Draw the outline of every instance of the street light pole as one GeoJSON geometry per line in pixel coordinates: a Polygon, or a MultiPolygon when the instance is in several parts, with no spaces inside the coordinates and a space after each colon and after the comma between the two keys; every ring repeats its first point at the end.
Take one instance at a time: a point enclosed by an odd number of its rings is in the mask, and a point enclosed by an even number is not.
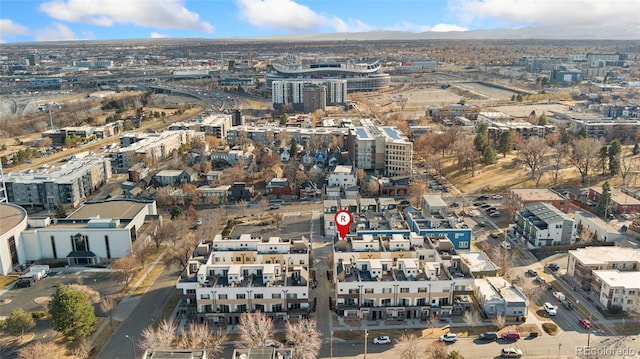
{"type": "Polygon", "coordinates": [[[363,359],[366,359],[367,355],[367,351],[368,333],[368,329],[365,329],[364,332],[364,354],[363,359]]]}
{"type": "Polygon", "coordinates": [[[330,358],[333,359],[333,330],[331,330],[330,333],[330,358]]]}
{"type": "Polygon", "coordinates": [[[130,341],[132,346],[133,358],[135,359],[137,358],[135,346],[135,342],[134,342],[133,338],[128,335],[125,335],[125,339],[126,338],[130,341]]]}

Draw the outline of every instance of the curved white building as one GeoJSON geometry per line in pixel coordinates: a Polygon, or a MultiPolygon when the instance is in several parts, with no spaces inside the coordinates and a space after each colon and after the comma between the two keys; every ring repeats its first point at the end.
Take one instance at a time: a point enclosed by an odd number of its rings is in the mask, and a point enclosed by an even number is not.
{"type": "Polygon", "coordinates": [[[20,235],[27,227],[27,214],[26,210],[19,206],[8,203],[0,203],[0,275],[6,275],[10,272],[12,272],[14,267],[20,264],[19,255],[20,247],[20,235]]]}

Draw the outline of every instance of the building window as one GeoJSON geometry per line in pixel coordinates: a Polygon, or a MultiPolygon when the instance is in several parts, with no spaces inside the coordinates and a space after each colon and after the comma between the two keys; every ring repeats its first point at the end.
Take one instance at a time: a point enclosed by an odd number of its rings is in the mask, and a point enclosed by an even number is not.
{"type": "Polygon", "coordinates": [[[227,294],[219,294],[218,297],[218,299],[223,300],[229,299],[228,298],[227,294]]]}
{"type": "Polygon", "coordinates": [[[108,258],[110,259],[111,257],[109,241],[109,239],[108,235],[105,235],[104,240],[105,238],[105,245],[107,257],[108,258]]]}
{"type": "Polygon", "coordinates": [[[465,241],[461,241],[460,243],[459,241],[459,248],[469,248],[469,242],[465,241]]]}
{"type": "Polygon", "coordinates": [[[387,293],[385,294],[391,293],[391,288],[383,288],[382,291],[382,293],[387,293]]]}
{"type": "Polygon", "coordinates": [[[17,252],[17,248],[15,242],[15,238],[16,237],[12,236],[8,239],[8,244],[10,252],[10,255],[12,263],[11,262],[12,267],[18,264],[19,262],[17,252]]]}
{"type": "Polygon", "coordinates": [[[201,294],[201,298],[199,299],[210,299],[210,295],[208,294],[201,294]]]}
{"type": "Polygon", "coordinates": [[[281,299],[282,297],[283,296],[279,293],[272,293],[272,299],[281,299]]]}
{"type": "Polygon", "coordinates": [[[51,245],[53,253],[53,258],[55,259],[59,258],[57,256],[57,252],[56,247],[55,238],[54,236],[50,236],[51,245]]]}
{"type": "Polygon", "coordinates": [[[372,294],[374,293],[374,289],[372,288],[365,288],[365,293],[368,294],[372,294]]]}
{"type": "Polygon", "coordinates": [[[409,293],[409,288],[400,288],[400,293],[409,293]]]}
{"type": "Polygon", "coordinates": [[[418,289],[418,293],[425,293],[427,292],[427,288],[425,287],[421,287],[419,288],[418,289]]]}
{"type": "Polygon", "coordinates": [[[263,299],[264,297],[265,296],[261,293],[257,293],[255,294],[254,295],[254,299],[263,299]]]}
{"type": "Polygon", "coordinates": [[[236,294],[236,299],[246,299],[246,298],[245,294],[236,294]]]}
{"type": "Polygon", "coordinates": [[[391,299],[387,298],[388,299],[382,299],[381,301],[381,305],[384,306],[389,306],[391,303],[391,299]]]}

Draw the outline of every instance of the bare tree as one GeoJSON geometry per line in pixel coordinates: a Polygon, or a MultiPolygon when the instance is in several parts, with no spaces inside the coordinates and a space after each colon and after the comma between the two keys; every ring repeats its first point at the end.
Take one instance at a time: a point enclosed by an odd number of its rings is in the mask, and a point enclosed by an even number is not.
{"type": "Polygon", "coordinates": [[[203,323],[199,323],[192,321],[189,325],[186,331],[183,332],[178,341],[178,346],[185,349],[193,348],[197,348],[206,350],[208,358],[215,358],[224,348],[224,343],[227,338],[226,334],[219,328],[212,333],[206,321],[203,323]]]}
{"type": "Polygon", "coordinates": [[[77,341],[75,349],[73,350],[74,354],[74,357],[78,359],[88,359],[90,356],[93,347],[90,340],[85,337],[83,337],[77,341]]]}
{"type": "Polygon", "coordinates": [[[433,334],[435,325],[436,325],[437,319],[436,315],[430,314],[426,321],[427,326],[431,329],[431,334],[433,334]]]}
{"type": "Polygon", "coordinates": [[[589,138],[576,139],[573,145],[573,150],[569,159],[571,163],[577,168],[581,176],[581,180],[582,184],[586,184],[589,172],[598,160],[598,154],[602,145],[601,141],[589,138]]]}
{"type": "Polygon", "coordinates": [[[475,327],[479,325],[481,323],[482,319],[478,311],[474,310],[469,310],[464,313],[463,317],[464,323],[471,327],[475,327]]]}
{"type": "Polygon", "coordinates": [[[448,357],[448,353],[446,345],[442,342],[436,341],[431,346],[428,352],[428,353],[432,359],[447,359],[448,357]]]}
{"type": "Polygon", "coordinates": [[[273,215],[274,222],[276,226],[277,229],[279,229],[279,228],[282,223],[284,219],[284,217],[282,213],[277,213],[273,215]]]}
{"type": "Polygon", "coordinates": [[[553,153],[551,157],[551,167],[553,170],[552,175],[553,183],[553,187],[557,187],[559,182],[561,178],[561,172],[565,165],[566,158],[569,153],[569,149],[568,145],[562,144],[557,144],[553,153]]]}
{"type": "Polygon", "coordinates": [[[317,329],[315,319],[304,318],[295,322],[289,321],[286,324],[286,336],[288,340],[294,343],[293,349],[294,353],[293,357],[303,359],[314,359],[318,357],[322,342],[320,338],[321,333],[317,329]]]}
{"type": "Polygon", "coordinates": [[[500,313],[498,313],[495,318],[494,317],[491,321],[492,325],[494,325],[498,331],[505,327],[506,322],[506,318],[504,314],[500,313]]]}
{"type": "Polygon", "coordinates": [[[253,348],[266,347],[268,340],[272,339],[273,335],[273,320],[265,314],[259,311],[255,312],[256,313],[246,312],[240,315],[240,322],[238,326],[239,338],[240,340],[239,345],[243,347],[253,348]]]}
{"type": "Polygon", "coordinates": [[[52,341],[48,342],[36,342],[24,347],[18,351],[17,359],[26,359],[41,358],[56,359],[60,358],[58,353],[60,348],[52,341]]]}
{"type": "Polygon", "coordinates": [[[159,323],[157,329],[150,325],[144,328],[141,334],[139,346],[144,349],[149,350],[163,350],[172,348],[176,341],[177,337],[177,324],[173,319],[167,320],[163,318],[159,323]]]}
{"type": "Polygon", "coordinates": [[[189,232],[185,234],[182,240],[169,248],[167,256],[165,258],[165,263],[168,265],[174,265],[180,269],[184,268],[187,264],[191,258],[193,251],[195,247],[195,238],[193,233],[189,232]]]}
{"type": "Polygon", "coordinates": [[[634,156],[626,156],[623,154],[621,154],[620,159],[620,172],[622,179],[622,185],[624,186],[628,185],[629,174],[634,172],[638,170],[638,158],[634,156]]]}
{"type": "MultiPolygon", "coordinates": [[[[140,266],[144,267],[147,261],[152,254],[153,249],[150,243],[143,240],[138,240],[132,246],[132,252],[133,256],[137,261],[140,266]]],[[[157,253],[157,246],[156,251],[157,253]]]]}
{"type": "Polygon", "coordinates": [[[111,263],[112,275],[115,279],[121,281],[126,288],[133,278],[138,269],[136,260],[130,256],[125,256],[127,257],[122,257],[115,260],[111,263]]]}
{"type": "Polygon", "coordinates": [[[116,306],[116,301],[114,297],[115,296],[106,296],[106,297],[101,298],[99,306],[101,311],[109,317],[109,321],[111,327],[112,325],[112,313],[116,306]]]}
{"type": "Polygon", "coordinates": [[[513,260],[513,256],[510,250],[507,249],[502,246],[492,246],[488,252],[489,255],[494,262],[499,268],[498,275],[508,277],[510,269],[513,268],[514,261],[513,260]]]}
{"type": "Polygon", "coordinates": [[[549,148],[545,140],[538,137],[530,137],[517,146],[518,152],[518,156],[521,160],[530,170],[530,178],[535,181],[535,186],[538,187],[545,170],[546,164],[546,159],[545,157],[549,149],[549,148]]]}
{"type": "Polygon", "coordinates": [[[425,350],[421,347],[420,342],[415,334],[403,334],[396,342],[396,347],[399,351],[400,359],[425,359],[425,350]]]}
{"type": "Polygon", "coordinates": [[[97,291],[85,285],[77,284],[71,284],[67,286],[70,287],[68,288],[75,291],[79,291],[85,294],[91,304],[96,304],[100,302],[100,293],[97,291]]]}

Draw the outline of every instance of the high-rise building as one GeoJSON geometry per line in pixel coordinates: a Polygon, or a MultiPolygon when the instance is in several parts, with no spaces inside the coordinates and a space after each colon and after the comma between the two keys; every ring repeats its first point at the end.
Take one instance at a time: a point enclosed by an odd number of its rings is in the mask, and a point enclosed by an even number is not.
{"type": "Polygon", "coordinates": [[[306,84],[303,88],[303,108],[304,112],[308,113],[313,112],[317,110],[326,110],[326,105],[327,99],[326,86],[322,85],[314,84],[306,84]]]}

